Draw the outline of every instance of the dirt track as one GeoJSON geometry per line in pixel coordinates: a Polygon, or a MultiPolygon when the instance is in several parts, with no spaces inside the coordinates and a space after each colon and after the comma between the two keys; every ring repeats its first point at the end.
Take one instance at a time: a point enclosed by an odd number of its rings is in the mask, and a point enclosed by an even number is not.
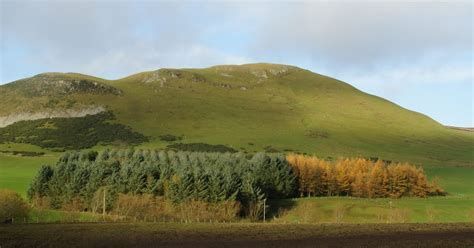
{"type": "Polygon", "coordinates": [[[194,224],[190,225],[182,224],[150,224],[123,223],[119,224],[60,224],[6,225],[0,226],[0,247],[112,247],[204,247],[395,247],[399,248],[408,247],[474,247],[474,224],[444,224],[360,225],[269,225],[247,224],[194,224]]]}

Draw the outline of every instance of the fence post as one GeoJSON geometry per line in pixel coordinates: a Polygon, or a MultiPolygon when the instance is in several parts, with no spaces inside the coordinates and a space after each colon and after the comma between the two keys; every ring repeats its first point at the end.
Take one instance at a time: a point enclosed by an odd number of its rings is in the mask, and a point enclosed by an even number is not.
{"type": "Polygon", "coordinates": [[[263,222],[267,221],[266,220],[266,197],[263,201],[264,208],[263,209],[263,222]]]}
{"type": "Polygon", "coordinates": [[[103,201],[103,213],[102,213],[104,217],[105,215],[106,200],[106,189],[104,186],[103,201]]]}

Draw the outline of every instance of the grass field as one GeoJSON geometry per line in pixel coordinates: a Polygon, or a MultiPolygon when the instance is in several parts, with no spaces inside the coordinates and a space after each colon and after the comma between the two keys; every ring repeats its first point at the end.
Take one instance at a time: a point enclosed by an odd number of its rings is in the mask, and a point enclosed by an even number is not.
{"type": "Polygon", "coordinates": [[[22,196],[26,196],[26,192],[32,179],[36,174],[41,165],[46,164],[54,164],[57,159],[57,157],[53,155],[49,155],[40,157],[25,157],[9,155],[4,154],[0,153],[0,188],[5,188],[14,190],[21,194],[22,196]]]}
{"type": "Polygon", "coordinates": [[[308,224],[256,224],[244,223],[224,224],[194,223],[190,224],[168,223],[108,223],[98,224],[84,223],[82,224],[38,224],[5,226],[0,225],[0,246],[5,247],[136,247],[316,247],[449,247],[472,247],[474,243],[474,224],[463,223],[459,224],[371,224],[345,225],[323,224],[314,225],[308,224]]]}
{"type": "Polygon", "coordinates": [[[474,184],[471,182],[474,177],[474,169],[470,168],[454,167],[427,167],[425,170],[430,178],[439,177],[440,184],[450,194],[445,197],[413,198],[389,199],[367,199],[343,197],[318,197],[293,199],[283,200],[271,203],[272,213],[271,217],[274,222],[289,223],[373,223],[406,222],[420,223],[425,222],[474,222],[474,184]]]}

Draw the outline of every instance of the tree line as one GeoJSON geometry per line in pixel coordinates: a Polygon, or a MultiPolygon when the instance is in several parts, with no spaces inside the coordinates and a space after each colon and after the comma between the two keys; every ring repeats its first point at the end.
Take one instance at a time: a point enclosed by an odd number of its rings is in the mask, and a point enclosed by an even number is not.
{"type": "Polygon", "coordinates": [[[113,212],[123,214],[134,212],[138,214],[153,208],[153,214],[167,212],[169,216],[177,215],[184,216],[193,211],[190,206],[203,209],[192,216],[209,216],[209,212],[228,220],[232,216],[245,216],[256,220],[262,215],[264,199],[277,199],[301,196],[325,196],[342,195],[362,197],[389,197],[438,195],[444,193],[440,188],[427,181],[422,169],[406,164],[387,165],[380,161],[374,162],[363,159],[343,159],[336,162],[329,162],[312,157],[292,154],[288,155],[268,153],[245,154],[241,153],[211,153],[164,150],[147,150],[137,149],[111,150],[107,149],[99,153],[95,151],[79,151],[67,152],[62,155],[55,166],[43,165],[28,189],[28,196],[34,204],[63,209],[99,212],[113,212]]]}
{"type": "Polygon", "coordinates": [[[436,182],[429,182],[422,168],[411,165],[407,163],[386,163],[381,160],[374,161],[362,158],[344,159],[340,159],[334,162],[329,162],[316,157],[294,154],[290,154],[286,157],[298,179],[298,191],[300,196],[350,196],[372,198],[380,198],[389,197],[398,198],[404,196],[411,196],[422,197],[440,195],[445,195],[444,190],[438,186],[436,182]]]}
{"type": "Polygon", "coordinates": [[[106,150],[100,153],[93,151],[67,152],[61,157],[55,166],[46,165],[41,168],[32,183],[28,191],[29,198],[38,201],[43,198],[48,199],[48,205],[54,208],[63,208],[72,204],[83,210],[93,210],[102,208],[96,203],[102,200],[102,195],[106,194],[106,211],[113,210],[120,195],[128,194],[133,195],[152,195],[156,197],[161,197],[174,204],[179,204],[194,201],[199,201],[211,203],[228,202],[238,202],[241,206],[240,214],[248,216],[253,214],[258,218],[263,198],[287,198],[293,196],[296,185],[296,179],[284,155],[258,153],[254,155],[248,155],[241,153],[202,153],[198,152],[142,150],[126,149],[128,150],[106,150]]]}

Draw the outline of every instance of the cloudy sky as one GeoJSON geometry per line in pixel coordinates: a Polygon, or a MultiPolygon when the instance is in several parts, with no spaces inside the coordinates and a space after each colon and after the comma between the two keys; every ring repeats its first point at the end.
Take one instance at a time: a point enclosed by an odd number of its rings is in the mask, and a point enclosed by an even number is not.
{"type": "Polygon", "coordinates": [[[46,71],[77,72],[115,79],[137,72],[165,67],[205,67],[218,64],[237,64],[257,62],[269,62],[295,65],[348,82],[362,90],[388,99],[402,106],[428,115],[443,124],[474,127],[473,112],[473,5],[471,1],[422,2],[404,1],[395,2],[357,1],[322,2],[216,1],[159,2],[155,1],[18,1],[0,0],[1,34],[0,65],[0,83],[6,83],[46,71]]]}

